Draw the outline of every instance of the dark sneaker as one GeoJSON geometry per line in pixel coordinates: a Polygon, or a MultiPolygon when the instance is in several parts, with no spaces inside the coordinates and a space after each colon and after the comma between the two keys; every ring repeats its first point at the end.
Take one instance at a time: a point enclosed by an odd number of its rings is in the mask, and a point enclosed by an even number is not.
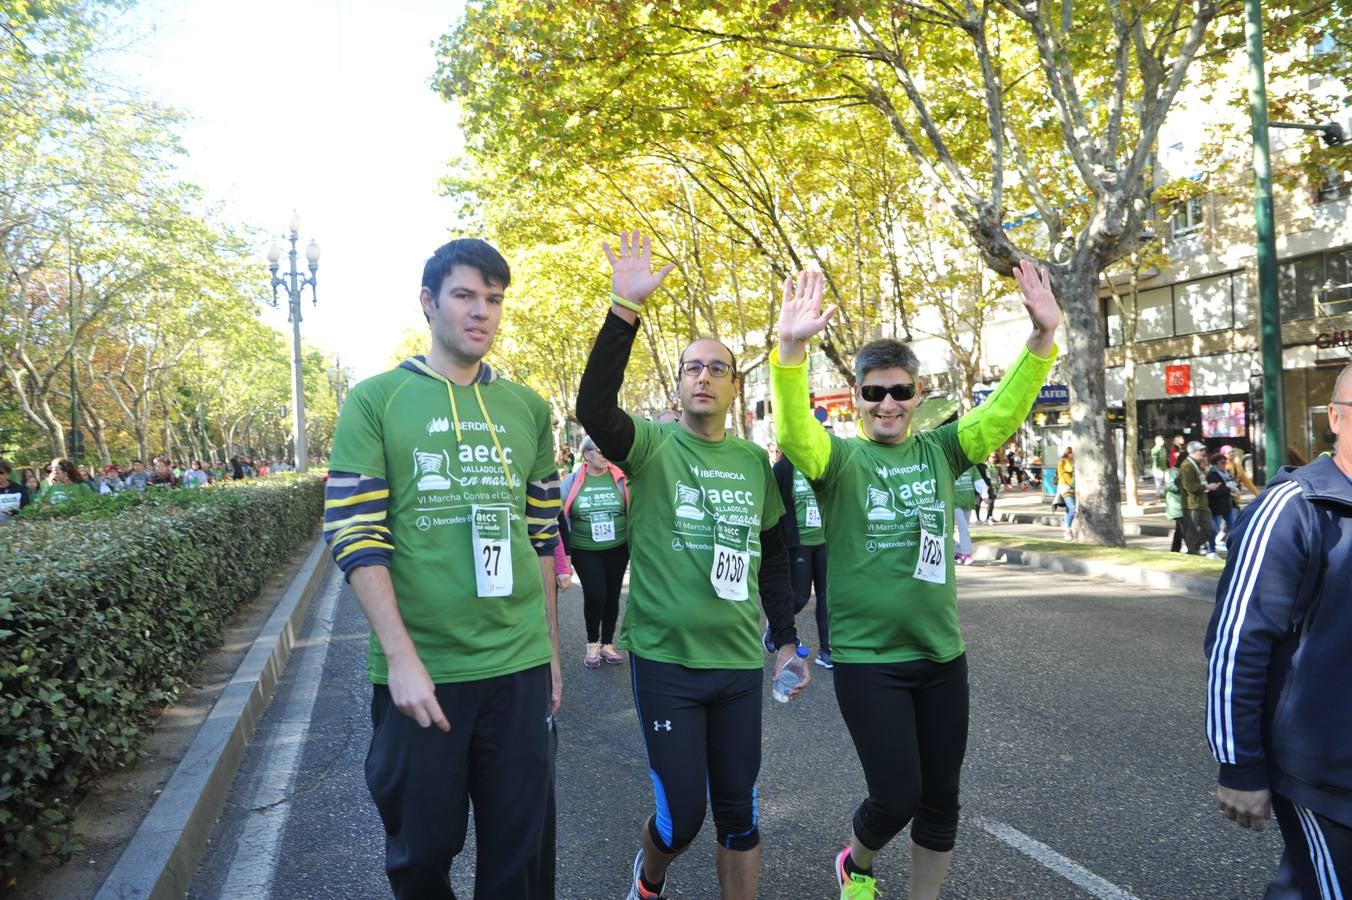
{"type": "Polygon", "coordinates": [[[763,634],[762,643],[767,653],[773,654],[777,651],[774,645],[773,645],[768,626],[767,626],[763,634]]]}
{"type": "Polygon", "coordinates": [[[819,651],[816,656],[815,663],[817,665],[827,669],[833,669],[830,651],[819,651]]]}

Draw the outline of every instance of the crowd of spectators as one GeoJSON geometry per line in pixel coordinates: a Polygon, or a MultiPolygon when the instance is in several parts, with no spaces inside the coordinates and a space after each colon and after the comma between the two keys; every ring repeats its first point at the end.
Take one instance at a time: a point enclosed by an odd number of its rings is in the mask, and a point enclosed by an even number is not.
{"type": "Polygon", "coordinates": [[[265,477],[271,474],[293,471],[294,467],[285,459],[272,460],[242,455],[232,457],[227,461],[209,461],[175,462],[165,456],[154,457],[149,468],[138,458],[122,466],[111,464],[92,470],[87,465],[77,465],[65,458],[56,458],[44,466],[15,468],[8,460],[0,459],[0,519],[8,518],[31,504],[55,505],[82,496],[105,495],[133,491],[199,487],[215,482],[265,477]]]}

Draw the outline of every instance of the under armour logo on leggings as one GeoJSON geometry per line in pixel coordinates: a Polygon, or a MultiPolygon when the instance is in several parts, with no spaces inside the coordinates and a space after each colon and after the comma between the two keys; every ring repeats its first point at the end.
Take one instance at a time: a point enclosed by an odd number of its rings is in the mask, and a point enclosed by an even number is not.
{"type": "Polygon", "coordinates": [[[670,732],[672,729],[672,724],[671,720],[667,720],[664,722],[655,721],[653,723],[653,727],[654,731],[664,730],[670,732]]]}

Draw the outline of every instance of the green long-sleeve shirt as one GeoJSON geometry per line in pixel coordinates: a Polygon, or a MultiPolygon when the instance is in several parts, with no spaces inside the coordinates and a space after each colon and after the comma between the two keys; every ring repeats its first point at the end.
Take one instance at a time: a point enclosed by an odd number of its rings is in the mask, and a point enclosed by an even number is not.
{"type": "Polygon", "coordinates": [[[843,663],[900,662],[922,658],[945,663],[965,650],[958,622],[952,546],[955,477],[1002,445],[1026,418],[1056,356],[1056,348],[1044,359],[1024,350],[986,402],[952,423],[928,432],[914,433],[898,444],[877,444],[862,435],[847,440],[830,434],[811,416],[806,363],[785,367],[772,352],[770,369],[777,443],[784,454],[810,481],[830,527],[826,531],[832,658],[843,663]]]}

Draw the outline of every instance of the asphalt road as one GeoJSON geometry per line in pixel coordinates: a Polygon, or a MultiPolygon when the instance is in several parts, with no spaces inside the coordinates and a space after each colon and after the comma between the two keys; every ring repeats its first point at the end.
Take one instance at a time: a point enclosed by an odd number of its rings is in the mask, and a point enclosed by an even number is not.
{"type": "MultiPolygon", "coordinates": [[[[1258,898],[1281,850],[1275,828],[1256,836],[1222,820],[1213,803],[1214,773],[1203,735],[1205,665],[1200,647],[1211,600],[992,564],[959,571],[960,601],[972,683],[972,726],[963,784],[963,822],[945,897],[998,898],[1258,898]]],[[[389,896],[382,869],[383,835],[361,774],[369,733],[369,688],[363,680],[366,627],[351,592],[336,579],[314,602],[299,649],[251,747],[189,896],[195,898],[313,898],[389,896]]],[[[580,591],[575,587],[562,597],[566,702],[560,713],[558,897],[623,898],[640,826],[652,807],[651,789],[624,665],[584,670],[580,591]]],[[[835,705],[830,673],[817,667],[805,696],[785,707],[772,702],[765,684],[764,758],[759,786],[763,860],[761,898],[831,898],[837,895],[830,861],[848,835],[849,818],[862,793],[862,774],[835,705]]],[[[710,819],[695,846],[670,869],[669,895],[684,898],[717,898],[710,819]]],[[[883,897],[905,896],[906,842],[901,838],[881,854],[876,868],[883,897]]],[[[458,896],[472,897],[473,836],[453,870],[458,896]]],[[[798,619],[806,640],[816,638],[810,606],[798,619]]]]}

